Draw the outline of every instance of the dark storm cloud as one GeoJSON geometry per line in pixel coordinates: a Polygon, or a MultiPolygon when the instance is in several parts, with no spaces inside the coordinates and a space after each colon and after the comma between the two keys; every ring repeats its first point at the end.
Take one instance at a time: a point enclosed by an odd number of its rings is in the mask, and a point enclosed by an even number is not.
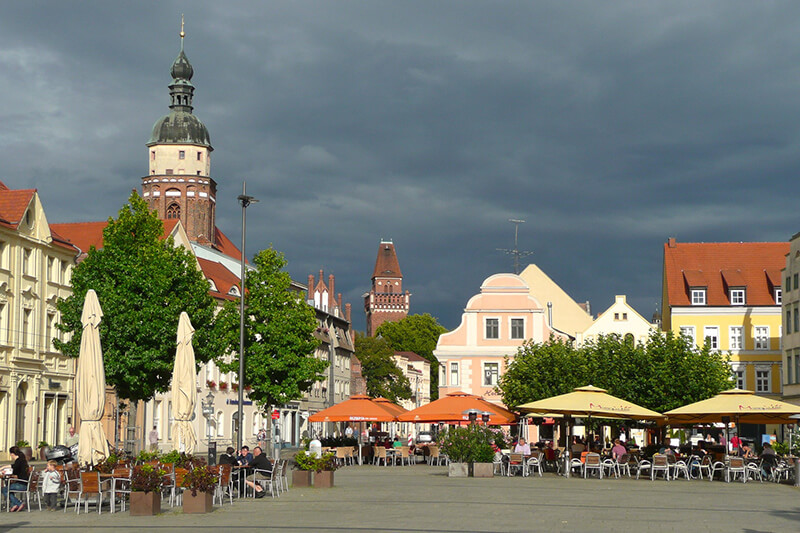
{"type": "Polygon", "coordinates": [[[512,260],[495,249],[513,247],[512,217],[528,220],[520,229],[520,247],[535,252],[532,258],[577,301],[591,300],[594,312],[603,311],[621,293],[648,319],[660,300],[662,242],[671,234],[684,241],[785,240],[800,228],[791,191],[798,170],[799,6],[791,2],[236,2],[21,3],[4,6],[0,29],[0,153],[3,180],[12,187],[39,187],[50,221],[102,220],[115,213],[147,168],[145,143],[155,120],[167,112],[169,67],[177,52],[180,12],[187,13],[186,51],[195,68],[195,113],[209,126],[213,145],[212,174],[219,183],[218,226],[238,240],[241,214],[235,198],[246,178],[249,192],[262,200],[248,210],[249,251],[272,245],[286,253],[292,275],[301,282],[320,268],[337,275],[337,287],[353,305],[356,327],[363,328],[360,295],[367,290],[379,238],[394,238],[415,312],[432,312],[448,327],[457,326],[463,306],[487,275],[511,268],[512,260]]]}

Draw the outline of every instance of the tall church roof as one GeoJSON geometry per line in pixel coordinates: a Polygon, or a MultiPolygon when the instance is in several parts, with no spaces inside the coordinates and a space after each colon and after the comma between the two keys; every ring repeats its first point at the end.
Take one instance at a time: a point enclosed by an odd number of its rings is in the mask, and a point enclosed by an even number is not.
{"type": "Polygon", "coordinates": [[[393,243],[388,241],[382,241],[380,244],[372,278],[381,277],[402,277],[395,249],[393,243]]]}
{"type": "Polygon", "coordinates": [[[183,31],[181,37],[181,49],[170,70],[173,80],[169,87],[171,100],[169,113],[158,120],[154,125],[150,139],[147,144],[149,146],[157,144],[190,144],[203,146],[211,149],[209,132],[205,125],[192,113],[192,104],[194,88],[191,82],[194,73],[193,68],[186,55],[183,48],[183,31]]]}

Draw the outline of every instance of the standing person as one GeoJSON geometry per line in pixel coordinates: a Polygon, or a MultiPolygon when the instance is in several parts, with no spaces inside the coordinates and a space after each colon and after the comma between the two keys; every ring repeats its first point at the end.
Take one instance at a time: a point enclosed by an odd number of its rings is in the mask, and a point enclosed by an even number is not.
{"type": "Polygon", "coordinates": [[[737,434],[735,433],[734,433],[730,440],[730,444],[731,452],[738,453],[741,447],[741,441],[737,434]]]}
{"type": "Polygon", "coordinates": [[[71,425],[68,430],[68,436],[65,445],[68,447],[72,447],[73,445],[78,443],[79,438],[76,434],[75,428],[71,425]]]}
{"type": "Polygon", "coordinates": [[[42,475],[42,487],[45,503],[49,511],[56,511],[58,495],[61,483],[61,474],[56,470],[57,462],[54,460],[49,460],[46,469],[42,475]]]}
{"type": "Polygon", "coordinates": [[[149,434],[148,438],[150,446],[150,452],[154,452],[158,450],[158,443],[159,437],[157,428],[154,424],[153,428],[149,434]]]}
{"type": "Polygon", "coordinates": [[[266,447],[268,434],[265,428],[261,428],[258,433],[257,435],[257,439],[259,443],[259,444],[262,448],[266,447]]]}
{"type": "Polygon", "coordinates": [[[24,454],[20,450],[18,446],[13,446],[8,450],[13,462],[10,466],[12,472],[10,485],[2,488],[2,494],[3,498],[8,498],[9,512],[16,512],[24,510],[25,506],[15,495],[13,492],[9,493],[9,488],[13,490],[23,490],[27,487],[28,475],[28,464],[24,454]],[[12,480],[18,478],[19,482],[12,480]]]}
{"type": "Polygon", "coordinates": [[[348,424],[345,430],[345,435],[348,439],[353,437],[353,428],[348,424]]]}

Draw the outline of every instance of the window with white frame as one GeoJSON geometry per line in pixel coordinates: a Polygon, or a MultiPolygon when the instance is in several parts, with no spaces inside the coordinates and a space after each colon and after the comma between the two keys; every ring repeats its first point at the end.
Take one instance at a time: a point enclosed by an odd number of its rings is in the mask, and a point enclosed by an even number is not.
{"type": "Polygon", "coordinates": [[[32,250],[25,247],[22,251],[22,273],[25,275],[32,275],[32,250]]]}
{"type": "Polygon", "coordinates": [[[706,288],[699,288],[697,289],[691,289],[691,299],[692,305],[706,305],[706,288]]]}
{"type": "Polygon", "coordinates": [[[216,419],[217,431],[217,437],[224,437],[224,430],[225,424],[224,415],[223,411],[218,411],[216,419]]]}
{"type": "Polygon", "coordinates": [[[735,387],[739,389],[745,389],[745,373],[743,369],[733,370],[733,372],[735,387]]]}
{"type": "Polygon", "coordinates": [[[496,386],[498,382],[499,374],[499,363],[495,362],[489,362],[483,364],[483,385],[487,387],[492,386],[496,386]]]}
{"type": "Polygon", "coordinates": [[[719,349],[719,326],[704,326],[704,338],[707,343],[711,349],[719,349]]]}
{"type": "Polygon", "coordinates": [[[745,305],[745,289],[730,289],[729,293],[730,305],[745,305]]]}
{"type": "Polygon", "coordinates": [[[168,422],[167,431],[167,437],[170,441],[172,438],[172,428],[174,423],[173,408],[173,404],[170,400],[167,405],[167,418],[168,422]]]}
{"type": "Polygon", "coordinates": [[[29,338],[31,334],[30,330],[31,326],[32,310],[30,309],[23,309],[22,324],[22,329],[20,333],[21,337],[21,346],[24,348],[28,348],[30,339],[29,338]]]}
{"type": "Polygon", "coordinates": [[[511,339],[524,339],[525,335],[524,320],[523,318],[511,318],[510,323],[511,339]]]}
{"type": "Polygon", "coordinates": [[[440,383],[443,387],[447,385],[447,364],[445,361],[440,367],[439,371],[440,373],[440,383]]]}
{"type": "Polygon", "coordinates": [[[695,326],[680,326],[680,334],[686,337],[690,340],[692,345],[696,344],[695,331],[695,326]]]}
{"type": "Polygon", "coordinates": [[[800,349],[794,349],[794,383],[800,383],[800,349]]]}
{"type": "Polygon", "coordinates": [[[729,329],[729,350],[739,350],[743,349],[743,326],[731,326],[729,329]]]}
{"type": "Polygon", "coordinates": [[[755,350],[769,350],[769,326],[756,326],[754,329],[755,350]]]}
{"type": "Polygon", "coordinates": [[[770,370],[762,369],[757,368],[755,373],[756,377],[756,393],[766,393],[771,392],[770,381],[770,370]]]}
{"type": "Polygon", "coordinates": [[[781,304],[782,302],[782,290],[779,286],[774,289],[774,295],[775,303],[777,304],[781,304]]]}
{"type": "Polygon", "coordinates": [[[485,318],[485,339],[499,339],[499,319],[495,318],[485,318]]]}
{"type": "Polygon", "coordinates": [[[450,386],[459,386],[459,366],[458,362],[450,362],[450,386]]]}

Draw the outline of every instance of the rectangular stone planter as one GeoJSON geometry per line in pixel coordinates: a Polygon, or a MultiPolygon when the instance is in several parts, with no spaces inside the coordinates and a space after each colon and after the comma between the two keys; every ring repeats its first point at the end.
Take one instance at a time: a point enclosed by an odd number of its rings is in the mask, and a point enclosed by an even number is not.
{"type": "Polygon", "coordinates": [[[319,488],[332,488],[334,485],[334,471],[323,471],[314,474],[314,487],[319,488]]]}
{"type": "Polygon", "coordinates": [[[130,516],[152,516],[160,513],[161,509],[161,502],[160,493],[156,491],[146,493],[144,492],[134,492],[136,491],[130,493],[130,516]]]}
{"type": "Polygon", "coordinates": [[[448,473],[449,477],[468,477],[469,469],[468,470],[469,464],[462,462],[461,463],[451,462],[449,465],[449,469],[448,473]]]}
{"type": "Polygon", "coordinates": [[[489,478],[494,477],[494,467],[493,463],[473,463],[472,465],[473,477],[478,478],[489,478]]]}
{"type": "Polygon", "coordinates": [[[213,492],[198,492],[197,496],[193,496],[191,491],[187,489],[183,491],[182,499],[183,501],[182,506],[184,514],[206,513],[211,512],[213,505],[213,492]]]}
{"type": "Polygon", "coordinates": [[[292,476],[292,487],[308,487],[312,486],[312,471],[294,470],[292,476]]]}

